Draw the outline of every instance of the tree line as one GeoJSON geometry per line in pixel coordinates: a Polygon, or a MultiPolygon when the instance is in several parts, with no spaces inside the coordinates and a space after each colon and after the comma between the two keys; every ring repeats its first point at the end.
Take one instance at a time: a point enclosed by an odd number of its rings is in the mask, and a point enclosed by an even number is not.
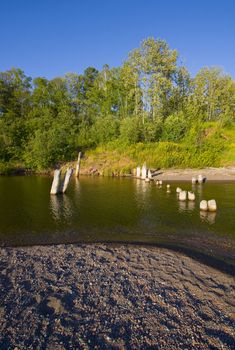
{"type": "Polygon", "coordinates": [[[83,74],[69,73],[63,77],[59,77],[49,80],[43,77],[32,78],[27,76],[21,69],[14,68],[0,73],[0,163],[18,161],[28,168],[38,170],[46,169],[53,166],[57,163],[74,159],[78,151],[87,149],[115,141],[123,145],[159,142],[163,141],[179,143],[184,142],[200,144],[206,135],[202,133],[202,124],[208,122],[216,122],[222,126],[234,123],[235,119],[235,83],[233,79],[218,68],[202,68],[195,77],[191,76],[186,68],[179,63],[179,56],[177,51],[170,48],[166,41],[149,38],[141,43],[140,47],[130,52],[128,57],[120,67],[110,68],[107,64],[99,71],[92,67],[88,67],[83,74]]]}

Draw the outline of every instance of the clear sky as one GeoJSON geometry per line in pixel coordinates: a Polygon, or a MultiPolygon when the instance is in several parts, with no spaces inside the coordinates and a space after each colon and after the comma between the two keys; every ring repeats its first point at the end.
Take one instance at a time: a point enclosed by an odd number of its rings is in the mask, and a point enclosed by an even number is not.
{"type": "Polygon", "coordinates": [[[203,66],[219,66],[235,78],[235,0],[73,0],[0,0],[0,72],[13,67],[18,67],[24,70],[26,74],[33,77],[44,76],[50,79],[57,76],[61,76],[68,72],[82,73],[86,67],[93,66],[99,69],[106,63],[112,66],[118,66],[122,64],[129,51],[139,46],[141,41],[148,37],[152,37],[164,39],[169,43],[170,47],[178,50],[182,61],[193,75],[203,66]]]}

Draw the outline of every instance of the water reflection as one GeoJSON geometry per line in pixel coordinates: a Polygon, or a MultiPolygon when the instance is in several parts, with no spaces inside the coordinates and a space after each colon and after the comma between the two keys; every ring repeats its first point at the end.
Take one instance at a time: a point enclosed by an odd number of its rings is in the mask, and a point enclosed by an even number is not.
{"type": "Polygon", "coordinates": [[[193,201],[178,201],[179,207],[179,211],[182,212],[189,211],[193,211],[195,208],[195,202],[193,201]]]}
{"type": "Polygon", "coordinates": [[[188,204],[188,209],[189,211],[193,211],[195,208],[195,201],[189,201],[188,204]]]}
{"type": "Polygon", "coordinates": [[[187,205],[186,201],[180,201],[178,202],[179,204],[179,211],[182,212],[187,211],[187,205]]]}
{"type": "Polygon", "coordinates": [[[75,186],[74,184],[76,194],[80,194],[79,193],[81,189],[81,185],[80,184],[79,178],[75,177],[74,182],[75,186]]]}
{"type": "Polygon", "coordinates": [[[136,179],[136,190],[137,200],[139,199],[142,203],[145,200],[149,190],[150,184],[151,183],[145,182],[146,181],[140,179],[136,179]]]}
{"type": "Polygon", "coordinates": [[[155,243],[172,235],[177,242],[181,242],[185,235],[192,237],[209,233],[216,238],[218,235],[235,239],[235,207],[234,203],[235,193],[235,183],[208,183],[191,187],[191,183],[171,183],[171,194],[166,193],[166,183],[160,188],[153,183],[147,183],[143,180],[84,177],[78,178],[72,178],[66,195],[49,196],[52,178],[42,177],[0,177],[0,202],[5,204],[0,207],[0,244],[21,244],[27,240],[29,244],[42,244],[50,242],[62,242],[71,240],[78,242],[89,239],[96,241],[100,240],[119,241],[150,241],[155,243]],[[200,212],[199,207],[200,198],[205,199],[215,198],[219,205],[218,213],[200,212]],[[175,189],[179,186],[186,190],[193,189],[196,193],[196,201],[179,202],[175,189]]]}
{"type": "Polygon", "coordinates": [[[61,201],[60,199],[61,195],[60,197],[56,195],[51,195],[50,198],[50,207],[52,214],[53,218],[57,221],[60,220],[61,214],[61,201]]]}
{"type": "Polygon", "coordinates": [[[206,222],[211,225],[215,224],[216,218],[216,212],[210,212],[204,211],[200,211],[200,219],[205,222],[206,222]]]}
{"type": "Polygon", "coordinates": [[[213,224],[215,224],[216,218],[216,212],[208,212],[207,215],[207,222],[212,225],[213,224]]]}
{"type": "Polygon", "coordinates": [[[67,220],[71,217],[73,213],[73,209],[72,205],[71,200],[66,194],[62,195],[51,195],[50,198],[50,205],[52,216],[53,217],[55,221],[60,221],[63,219],[67,219],[67,220]]]}

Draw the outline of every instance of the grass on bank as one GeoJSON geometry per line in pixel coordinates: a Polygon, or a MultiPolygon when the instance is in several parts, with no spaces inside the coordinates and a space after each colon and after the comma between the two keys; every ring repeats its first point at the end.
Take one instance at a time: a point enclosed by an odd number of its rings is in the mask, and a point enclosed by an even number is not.
{"type": "Polygon", "coordinates": [[[202,130],[203,136],[201,139],[196,137],[193,130],[186,136],[181,143],[168,142],[164,141],[153,143],[139,143],[131,145],[124,144],[117,140],[96,148],[97,149],[87,151],[82,162],[82,168],[85,173],[89,173],[90,169],[95,168],[103,175],[120,175],[132,173],[133,168],[146,162],[148,167],[153,168],[201,168],[208,167],[235,166],[235,126],[230,126],[221,128],[219,123],[205,123],[202,130]]]}
{"type": "MultiPolygon", "coordinates": [[[[199,168],[208,167],[235,166],[235,125],[231,125],[226,127],[221,127],[218,123],[211,122],[204,123],[199,132],[192,129],[189,132],[180,143],[163,141],[152,143],[138,143],[129,145],[122,142],[118,139],[90,150],[85,151],[81,165],[82,173],[90,173],[92,169],[96,169],[101,175],[121,175],[130,174],[134,168],[146,162],[147,166],[154,169],[159,168],[199,168]]],[[[24,170],[24,164],[17,162],[10,162],[8,163],[0,163],[0,174],[10,175],[11,174],[21,174],[24,170]]],[[[68,166],[75,166],[75,162],[62,164],[65,170],[68,166]]],[[[45,169],[44,171],[40,171],[40,173],[48,173],[51,169],[45,169]]],[[[31,168],[26,170],[31,172],[31,168]]]]}

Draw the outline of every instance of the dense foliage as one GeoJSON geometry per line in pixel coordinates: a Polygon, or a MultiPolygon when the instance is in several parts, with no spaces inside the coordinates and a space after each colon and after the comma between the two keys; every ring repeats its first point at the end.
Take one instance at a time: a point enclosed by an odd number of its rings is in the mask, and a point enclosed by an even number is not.
{"type": "Polygon", "coordinates": [[[111,68],[106,64],[101,71],[91,67],[87,68],[83,74],[68,73],[64,76],[50,80],[40,77],[33,80],[25,75],[23,71],[15,68],[0,73],[0,165],[14,163],[21,164],[30,169],[40,170],[52,167],[58,163],[75,159],[78,150],[86,150],[112,142],[120,147],[133,147],[141,153],[141,149],[155,149],[158,155],[167,153],[168,158],[162,158],[162,166],[192,166],[215,165],[219,153],[227,143],[220,133],[224,126],[233,127],[235,120],[235,83],[232,78],[216,68],[202,68],[193,79],[185,67],[178,64],[178,54],[176,50],[172,50],[165,41],[150,38],[143,41],[140,47],[131,52],[121,67],[111,68]],[[215,122],[216,126],[212,131],[204,126],[209,122],[215,122]]]}

